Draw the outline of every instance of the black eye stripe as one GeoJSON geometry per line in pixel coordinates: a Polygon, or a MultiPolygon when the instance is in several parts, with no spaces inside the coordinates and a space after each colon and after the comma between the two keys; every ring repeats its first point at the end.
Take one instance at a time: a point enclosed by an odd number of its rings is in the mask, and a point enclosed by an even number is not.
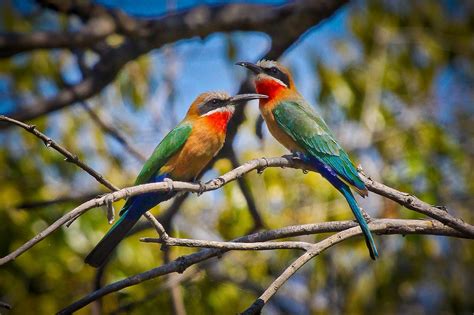
{"type": "Polygon", "coordinates": [[[206,102],[199,106],[199,114],[202,115],[207,113],[211,111],[220,107],[224,106],[227,101],[228,100],[226,100],[215,98],[212,99],[206,102]]]}
{"type": "Polygon", "coordinates": [[[264,72],[269,75],[273,77],[278,79],[287,85],[287,87],[290,87],[290,83],[288,75],[287,75],[281,71],[281,70],[276,67],[270,67],[272,68],[268,68],[264,69],[264,72]]]}

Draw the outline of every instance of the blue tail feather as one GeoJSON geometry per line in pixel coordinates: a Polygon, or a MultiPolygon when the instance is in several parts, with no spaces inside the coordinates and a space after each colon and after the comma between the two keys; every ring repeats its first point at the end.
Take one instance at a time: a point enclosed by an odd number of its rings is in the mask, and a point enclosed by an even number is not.
{"type": "Polygon", "coordinates": [[[375,243],[367,223],[350,189],[347,185],[343,184],[339,187],[335,187],[343,194],[347,201],[362,230],[366,243],[368,249],[369,249],[370,256],[374,261],[378,256],[378,252],[376,248],[375,243]]]}
{"type": "MultiPolygon", "coordinates": [[[[94,267],[98,267],[104,264],[114,249],[133,227],[144,213],[161,202],[169,199],[173,197],[174,193],[147,193],[129,198],[120,213],[121,217],[110,229],[107,233],[89,254],[85,259],[86,263],[94,267]]],[[[164,177],[156,178],[156,181],[162,181],[164,177]]]]}
{"type": "Polygon", "coordinates": [[[303,154],[300,154],[299,157],[304,161],[314,166],[322,176],[328,180],[333,186],[341,192],[347,201],[362,230],[366,243],[371,258],[375,260],[378,256],[378,252],[376,248],[375,243],[367,223],[348,185],[345,184],[330,167],[326,165],[314,157],[309,157],[303,154]]]}

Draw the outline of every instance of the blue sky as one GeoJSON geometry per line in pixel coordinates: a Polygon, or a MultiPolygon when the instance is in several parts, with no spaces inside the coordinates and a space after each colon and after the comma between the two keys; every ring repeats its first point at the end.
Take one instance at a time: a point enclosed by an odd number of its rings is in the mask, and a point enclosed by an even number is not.
{"type": "MultiPolygon", "coordinates": [[[[230,35],[221,33],[211,35],[203,39],[195,38],[183,40],[150,53],[152,63],[149,87],[151,92],[143,111],[135,111],[131,105],[118,109],[115,97],[120,99],[120,95],[110,94],[110,87],[105,90],[100,107],[109,120],[124,120],[136,131],[137,139],[133,139],[144,152],[148,154],[168,130],[174,126],[169,122],[159,122],[164,125],[156,128],[156,116],[150,115],[150,111],[155,114],[160,110],[157,105],[164,82],[164,70],[170,62],[170,54],[178,69],[172,84],[176,93],[174,99],[161,104],[163,110],[167,111],[173,102],[175,111],[174,116],[178,121],[184,116],[188,107],[197,95],[204,91],[219,90],[235,93],[246,73],[245,69],[234,65],[234,61],[256,61],[263,56],[270,46],[270,40],[265,34],[252,32],[235,32],[230,35]],[[229,60],[228,55],[229,41],[236,47],[235,60],[229,60]]],[[[347,28],[348,7],[345,6],[330,18],[307,32],[297,44],[285,53],[281,61],[292,69],[295,76],[296,85],[309,102],[317,108],[316,97],[319,91],[319,81],[314,72],[314,60],[321,61],[329,67],[338,68],[342,63],[332,43],[338,39],[349,42],[353,39],[347,28]]],[[[101,0],[97,1],[109,7],[120,8],[132,15],[149,18],[163,15],[166,11],[167,3],[178,10],[201,4],[221,4],[229,1],[208,0],[204,1],[188,0],[163,1],[143,0],[101,0]]],[[[438,103],[440,107],[437,119],[448,123],[456,104],[463,101],[452,97],[452,91],[458,91],[461,99],[472,93],[468,87],[457,84],[456,77],[450,69],[446,69],[439,74],[436,82],[438,103]]],[[[62,71],[70,83],[79,82],[80,76],[72,61],[70,65],[62,71]]],[[[23,13],[31,13],[34,9],[34,0],[22,1],[18,0],[13,2],[23,13]]],[[[241,132],[237,139],[237,146],[258,145],[255,138],[241,132]]],[[[6,97],[0,97],[0,112],[4,113],[14,108],[14,101],[6,97]]],[[[49,83],[42,80],[41,91],[42,95],[53,95],[57,90],[49,83]]],[[[10,90],[5,80],[0,75],[0,94],[6,94],[10,90]]],[[[282,4],[287,1],[244,1],[250,3],[282,4]]],[[[108,140],[114,151],[121,150],[120,146],[112,140],[108,140]]],[[[26,57],[20,54],[14,59],[20,63],[26,57]]],[[[44,23],[44,30],[53,27],[54,23],[44,23]]],[[[59,131],[52,128],[49,132],[54,136],[59,131]]],[[[51,21],[51,17],[46,16],[44,21],[51,21]]],[[[58,119],[60,114],[55,114],[52,119],[58,119]]],[[[139,168],[139,162],[134,167],[139,168]]]]}

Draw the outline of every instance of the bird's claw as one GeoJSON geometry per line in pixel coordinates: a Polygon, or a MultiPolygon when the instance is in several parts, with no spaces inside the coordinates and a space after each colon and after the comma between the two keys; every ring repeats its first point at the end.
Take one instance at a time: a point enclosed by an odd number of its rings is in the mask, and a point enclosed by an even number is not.
{"type": "Polygon", "coordinates": [[[198,181],[195,183],[199,185],[199,190],[196,192],[197,196],[201,196],[206,190],[206,185],[200,181],[198,181]]]}
{"type": "Polygon", "coordinates": [[[104,198],[105,206],[106,207],[108,223],[111,224],[114,222],[115,218],[115,210],[113,206],[113,196],[111,195],[109,195],[104,198]]]}
{"type": "Polygon", "coordinates": [[[172,193],[174,190],[174,183],[172,179],[167,177],[162,180],[168,184],[168,193],[172,193]]]}

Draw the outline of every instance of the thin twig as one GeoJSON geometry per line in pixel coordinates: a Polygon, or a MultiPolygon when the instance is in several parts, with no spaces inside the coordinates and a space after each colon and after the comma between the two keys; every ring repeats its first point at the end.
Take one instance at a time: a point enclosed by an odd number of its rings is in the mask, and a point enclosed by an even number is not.
{"type": "Polygon", "coordinates": [[[120,189],[114,185],[107,180],[100,174],[90,167],[81,161],[78,156],[73,154],[55,141],[44,134],[37,130],[35,125],[30,125],[3,115],[0,115],[0,121],[3,121],[14,124],[21,127],[27,131],[31,133],[42,140],[46,146],[54,149],[66,157],[65,161],[75,164],[92,176],[100,183],[110,189],[114,191],[120,189]]]}
{"type": "Polygon", "coordinates": [[[163,226],[161,224],[150,212],[146,212],[145,215],[145,216],[154,227],[156,231],[162,240],[166,241],[170,238],[169,237],[163,226]]]}
{"type": "Polygon", "coordinates": [[[103,192],[96,190],[98,191],[84,193],[83,195],[71,196],[65,196],[59,197],[52,199],[46,200],[28,201],[22,202],[12,207],[18,210],[36,210],[40,208],[45,208],[54,205],[62,203],[73,203],[84,202],[93,198],[101,194],[103,192]]]}
{"type": "Polygon", "coordinates": [[[122,145],[129,153],[139,160],[143,162],[147,159],[139,150],[135,148],[133,144],[118,130],[99,116],[85,101],[82,101],[81,104],[84,109],[89,115],[92,120],[107,134],[109,135],[122,145]]]}

